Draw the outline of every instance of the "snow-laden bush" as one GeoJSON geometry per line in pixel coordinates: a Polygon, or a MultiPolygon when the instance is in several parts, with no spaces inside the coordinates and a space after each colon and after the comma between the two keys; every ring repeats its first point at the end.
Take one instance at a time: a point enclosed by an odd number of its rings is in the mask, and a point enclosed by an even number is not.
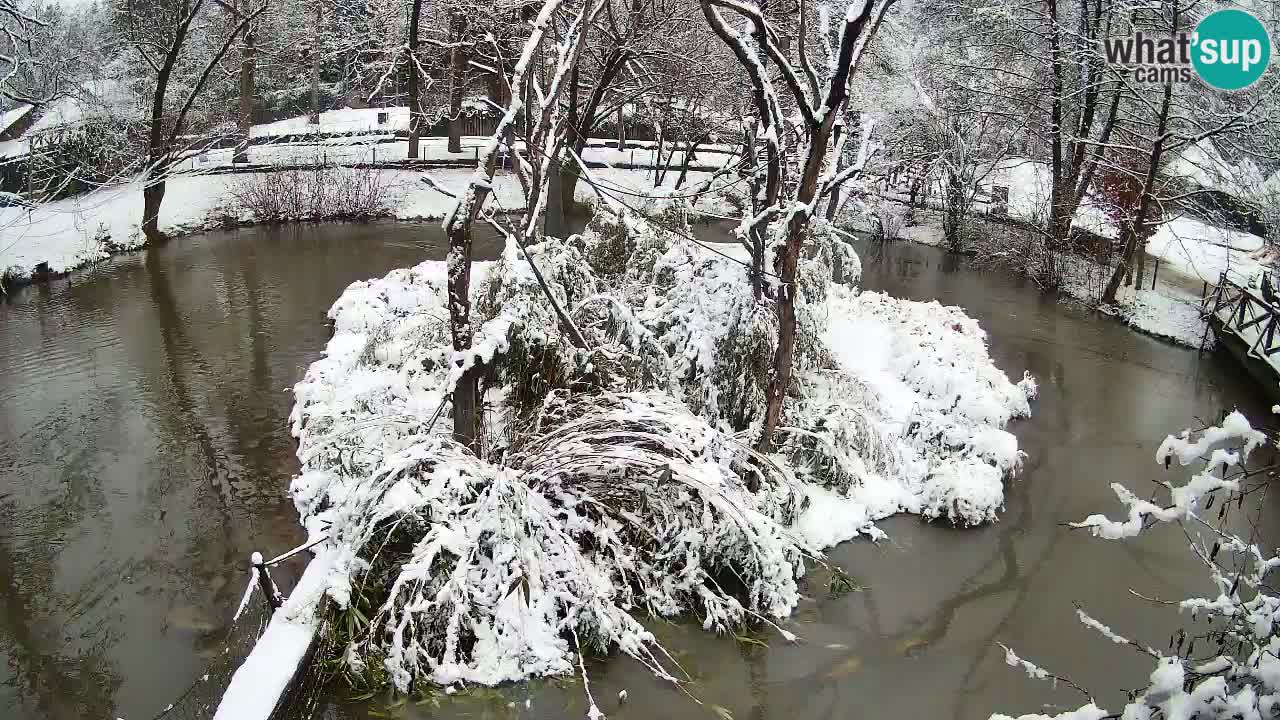
{"type": "Polygon", "coordinates": [[[221,211],[226,217],[258,223],[276,223],[296,221],[349,220],[365,219],[389,216],[396,189],[378,169],[327,166],[317,159],[313,166],[278,168],[270,172],[240,174],[228,186],[228,204],[221,211]]]}
{"type": "Polygon", "coordinates": [[[620,214],[608,212],[597,212],[593,216],[583,237],[586,258],[595,274],[603,276],[617,276],[626,272],[635,247],[634,233],[629,228],[625,218],[620,214]]]}
{"type": "Polygon", "coordinates": [[[801,273],[799,372],[784,418],[784,445],[770,458],[751,451],[772,356],[777,322],[769,304],[754,301],[744,265],[694,245],[642,218],[628,216],[565,241],[550,239],[473,267],[474,342],[467,352],[453,352],[447,327],[446,266],[430,262],[349,287],[330,312],[336,334],[299,386],[292,420],[304,469],[292,494],[308,529],[328,533],[336,559],[327,586],[330,647],[344,673],[369,690],[391,682],[404,691],[416,681],[491,683],[582,669],[576,654],[583,649],[627,652],[666,678],[675,668],[632,614],[690,615],[717,632],[785,616],[795,606],[803,559],[832,543],[874,530],[873,521],[903,510],[970,523],[991,519],[1002,500],[1000,480],[1018,464],[1017,443],[1001,426],[1028,411],[1026,387],[1013,386],[991,363],[977,324],[956,310],[862,294],[831,282],[838,259],[848,281],[858,274],[857,258],[829,232],[815,234],[801,273]],[[478,458],[449,439],[448,392],[467,367],[483,368],[485,453],[478,458]],[[572,346],[529,266],[536,262],[551,293],[586,339],[586,348],[572,346]],[[591,255],[606,245],[629,253],[624,264],[591,255]]]}
{"type": "Polygon", "coordinates": [[[984,331],[958,308],[896,299],[880,293],[854,293],[834,286],[825,305],[827,321],[821,340],[827,363],[810,374],[802,394],[787,411],[788,421],[783,429],[784,445],[797,472],[836,490],[889,479],[897,489],[893,499],[896,509],[966,525],[992,521],[1003,503],[1003,480],[1017,472],[1022,458],[1015,436],[1003,429],[1012,419],[1028,416],[1037,385],[1029,375],[1014,385],[989,361],[984,331]]]}
{"type": "MultiPolygon", "coordinates": [[[[796,513],[800,494],[778,473],[770,474],[770,493],[751,494],[744,483],[749,452],[693,415],[669,397],[653,393],[575,396],[553,393],[540,435],[501,465],[483,461],[445,437],[429,436],[385,458],[377,471],[350,493],[350,484],[332,476],[323,488],[345,567],[375,571],[370,579],[390,587],[361,587],[379,598],[366,630],[348,640],[345,657],[358,667],[385,667],[397,688],[406,692],[415,677],[442,684],[458,682],[492,684],[526,677],[573,672],[574,650],[622,650],[664,675],[667,671],[650,634],[630,614],[634,609],[664,617],[693,611],[706,629],[726,632],[752,617],[784,618],[799,600],[795,581],[805,550],[783,527],[796,513]]],[[[354,574],[336,579],[329,593],[341,605],[352,601],[354,574]]]]}
{"type": "Polygon", "coordinates": [[[737,431],[747,428],[764,405],[764,391],[777,339],[777,322],[774,312],[752,300],[746,267],[705,252],[687,242],[676,242],[655,264],[652,282],[636,315],[651,329],[672,361],[673,376],[685,401],[704,417],[737,431]]]}
{"type": "MultiPolygon", "coordinates": [[[[1168,500],[1144,499],[1119,483],[1111,485],[1124,508],[1124,518],[1116,521],[1097,513],[1074,525],[1106,540],[1125,540],[1164,524],[1178,524],[1192,554],[1205,565],[1217,595],[1184,599],[1176,605],[1190,617],[1186,627],[1171,630],[1170,637],[1150,644],[1126,637],[1078,608],[1077,620],[1109,641],[1150,657],[1154,665],[1147,687],[1130,694],[1130,702],[1115,713],[1097,707],[1087,690],[1068,682],[1088,698],[1086,706],[1053,716],[1038,714],[1020,716],[1020,720],[1098,720],[1109,718],[1128,720],[1223,720],[1274,718],[1280,711],[1280,602],[1271,573],[1280,566],[1280,557],[1257,542],[1256,527],[1247,539],[1231,529],[1231,513],[1244,514],[1243,497],[1270,481],[1272,473],[1249,467],[1251,453],[1268,443],[1267,436],[1253,428],[1239,411],[1227,415],[1220,424],[1166,438],[1156,452],[1155,461],[1162,466],[1197,467],[1185,484],[1164,483],[1168,500]]],[[[1006,662],[1039,679],[1064,679],[1017,656],[1013,650],[1005,648],[1006,662]]],[[[1008,716],[994,715],[991,720],[1011,720],[1008,716]]]]}
{"type": "Polygon", "coordinates": [[[907,223],[907,215],[897,207],[888,203],[880,203],[868,209],[872,238],[878,241],[885,242],[895,241],[899,239],[903,228],[907,223]]]}

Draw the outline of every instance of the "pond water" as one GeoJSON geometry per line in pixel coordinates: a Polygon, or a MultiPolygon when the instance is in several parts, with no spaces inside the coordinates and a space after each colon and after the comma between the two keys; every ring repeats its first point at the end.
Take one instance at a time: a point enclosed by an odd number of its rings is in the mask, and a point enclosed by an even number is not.
{"type": "MultiPolygon", "coordinates": [[[[285,489],[297,466],[288,429],[289,391],[329,338],[324,312],[348,283],[444,253],[437,225],[378,224],[249,229],[191,237],[149,254],[122,257],[64,280],[21,290],[0,305],[0,703],[12,720],[154,716],[215,665],[246,578],[245,559],[250,551],[281,552],[301,538],[285,489]]],[[[751,642],[715,637],[683,623],[653,626],[695,682],[687,695],[658,683],[626,658],[590,665],[592,688],[604,712],[615,718],[984,718],[993,711],[1026,712],[1081,704],[1071,691],[1036,683],[1004,664],[998,641],[1094,690],[1100,701],[1115,705],[1124,688],[1141,687],[1149,663],[1078,626],[1072,603],[1080,602],[1105,623],[1144,642],[1163,647],[1172,614],[1144,604],[1127,591],[1174,598],[1207,582],[1176,532],[1159,532],[1127,544],[1103,543],[1061,525],[1094,512],[1116,510],[1109,482],[1139,486],[1164,475],[1152,459],[1162,435],[1236,406],[1263,420],[1266,401],[1230,361],[1152,340],[1088,311],[1055,302],[1016,278],[976,271],[932,248],[903,244],[864,252],[865,288],[963,306],[988,330],[995,361],[1015,379],[1027,368],[1041,381],[1033,418],[1013,426],[1028,457],[1024,473],[1007,487],[1008,506],[999,524],[961,530],[904,517],[881,523],[890,541],[846,543],[830,554],[863,588],[832,598],[820,576],[809,578],[807,599],[787,625],[804,640],[794,646],[767,632],[751,642]]],[[[412,717],[580,717],[585,711],[582,687],[570,679],[448,697],[391,710],[412,717]]],[[[181,702],[182,717],[199,717],[226,681],[215,677],[181,702]]],[[[388,707],[324,699],[326,717],[363,717],[388,707]]],[[[1265,499],[1260,513],[1265,534],[1274,539],[1280,511],[1265,499]]],[[[486,235],[476,258],[493,258],[499,244],[486,235]]],[[[277,572],[286,590],[299,569],[295,564],[277,572]]]]}
{"type": "MultiPolygon", "coordinates": [[[[294,546],[302,535],[285,490],[298,465],[287,423],[292,387],[328,341],[325,311],[349,283],[445,253],[438,225],[378,224],[249,229],[184,238],[154,253],[124,256],[50,284],[22,288],[0,304],[0,709],[5,720],[152,718],[204,673],[223,648],[228,622],[244,587],[246,558],[256,548],[270,555],[294,546]]],[[[222,687],[214,681],[185,703],[184,709],[216,698],[222,687]]],[[[492,259],[500,245],[486,235],[476,255],[492,259]]],[[[288,566],[276,575],[287,587],[298,568],[288,566]]]]}

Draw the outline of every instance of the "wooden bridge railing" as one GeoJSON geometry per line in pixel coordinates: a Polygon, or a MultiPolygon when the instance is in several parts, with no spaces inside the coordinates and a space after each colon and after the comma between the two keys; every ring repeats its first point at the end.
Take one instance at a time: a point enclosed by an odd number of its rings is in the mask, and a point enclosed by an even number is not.
{"type": "Polygon", "coordinates": [[[1277,336],[1277,327],[1280,323],[1280,309],[1263,297],[1259,291],[1228,279],[1224,272],[1217,286],[1206,297],[1202,309],[1212,324],[1215,320],[1220,326],[1219,332],[1232,333],[1249,344],[1249,355],[1265,359],[1280,352],[1280,340],[1277,336]]]}

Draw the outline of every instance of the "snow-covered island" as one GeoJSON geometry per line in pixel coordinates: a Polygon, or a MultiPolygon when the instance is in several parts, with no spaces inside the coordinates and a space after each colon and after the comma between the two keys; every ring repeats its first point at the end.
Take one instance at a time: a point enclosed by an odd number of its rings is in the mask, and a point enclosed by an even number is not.
{"type": "Polygon", "coordinates": [[[678,682],[680,671],[639,621],[644,615],[691,616],[711,632],[728,632],[744,623],[780,623],[797,604],[797,580],[833,544],[860,536],[881,537],[873,522],[904,511],[963,525],[994,521],[1022,457],[1006,424],[1029,414],[1036,383],[1028,376],[1015,383],[990,361],[982,328],[959,309],[857,292],[858,258],[829,232],[805,267],[800,368],[778,451],[765,457],[751,451],[752,414],[763,398],[770,323],[755,312],[743,254],[716,255],[644,218],[599,216],[584,235],[532,245],[526,259],[511,245],[501,261],[473,267],[474,304],[480,315],[473,351],[460,356],[448,344],[445,263],[430,262],[350,287],[330,311],[335,337],[298,387],[293,421],[305,467],[290,489],[309,532],[332,541],[303,581],[325,628],[347,628],[346,614],[366,615],[369,631],[327,639],[352,667],[407,691],[416,678],[446,685],[489,684],[578,671],[578,650],[622,651],[678,682]],[[447,397],[463,362],[485,368],[483,460],[450,439],[447,397]],[[554,295],[583,330],[591,350],[579,351],[555,331],[556,318],[529,268],[538,265],[554,295]],[[832,258],[839,256],[845,284],[833,283],[832,258]]]}

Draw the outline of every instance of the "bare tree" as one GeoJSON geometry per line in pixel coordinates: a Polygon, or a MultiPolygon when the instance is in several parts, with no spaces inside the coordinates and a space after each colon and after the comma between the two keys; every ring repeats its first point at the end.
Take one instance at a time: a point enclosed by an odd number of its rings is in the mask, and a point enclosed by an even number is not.
{"type": "Polygon", "coordinates": [[[317,0],[314,5],[313,12],[313,28],[312,39],[309,51],[310,71],[311,114],[308,123],[319,126],[321,109],[320,90],[320,68],[322,57],[320,41],[324,26],[324,12],[323,3],[317,0]]]}
{"type": "Polygon", "coordinates": [[[462,118],[463,104],[465,97],[468,41],[466,37],[469,21],[467,15],[459,11],[452,11],[449,18],[449,116],[448,153],[461,153],[462,118]]]}
{"type": "Polygon", "coordinates": [[[3,47],[0,51],[0,94],[12,101],[38,105],[47,100],[51,93],[32,85],[29,81],[31,72],[39,63],[33,56],[32,37],[47,24],[17,0],[0,0],[0,31],[3,35],[3,47]]]}
{"type": "Polygon", "coordinates": [[[186,119],[213,72],[237,38],[253,20],[267,8],[269,0],[263,0],[253,9],[246,7],[235,24],[219,38],[212,29],[196,27],[209,3],[204,0],[162,0],[150,2],[139,0],[118,0],[117,13],[126,45],[140,56],[152,73],[147,155],[144,177],[142,229],[148,243],[157,244],[166,239],[159,229],[159,214],[165,193],[168,170],[180,148],[177,141],[184,132],[186,119]],[[195,33],[210,31],[213,50],[209,57],[201,61],[192,59],[188,51],[195,33]],[[182,84],[185,96],[175,111],[167,103],[169,90],[173,84],[182,84]]]}
{"type": "MultiPolygon", "coordinates": [[[[1192,202],[1206,190],[1160,176],[1169,161],[1189,147],[1218,139],[1249,138],[1243,142],[1261,150],[1265,140],[1258,134],[1275,124],[1273,96],[1280,83],[1270,78],[1246,90],[1224,95],[1198,83],[1175,83],[1171,75],[1161,86],[1145,86],[1124,80],[1125,99],[1106,167],[1114,172],[1133,174],[1138,196],[1135,209],[1119,226],[1119,256],[1100,299],[1104,303],[1115,303],[1121,286],[1135,275],[1140,287],[1145,263],[1145,242],[1156,226],[1181,207],[1192,202]],[[1132,162],[1135,153],[1141,155],[1141,162],[1132,162]]],[[[1164,0],[1157,5],[1145,6],[1132,14],[1134,26],[1154,35],[1168,36],[1194,28],[1201,16],[1210,11],[1194,1],[1164,0]]]]}
{"type": "Polygon", "coordinates": [[[1057,282],[1056,254],[1066,246],[1074,216],[1088,194],[1115,127],[1123,93],[1122,71],[1106,65],[1102,44],[1107,37],[1128,32],[1126,4],[1118,0],[1042,0],[1028,4],[1011,0],[963,0],[930,7],[926,13],[945,29],[948,51],[938,64],[955,75],[955,83],[982,100],[984,111],[1025,123],[1034,146],[1028,149],[1046,159],[1049,177],[1049,197],[1043,232],[1051,252],[1037,271],[1044,286],[1057,282]]]}
{"type": "MultiPolygon", "coordinates": [[[[557,44],[553,76],[544,88],[531,68],[546,39],[548,29],[562,8],[568,11],[570,0],[546,0],[533,23],[508,85],[508,105],[481,156],[478,174],[459,195],[457,205],[443,224],[449,239],[448,265],[450,322],[454,350],[465,358],[472,345],[470,282],[474,227],[491,192],[500,144],[522,114],[531,123],[532,131],[526,138],[527,157],[513,141],[507,147],[526,193],[528,208],[525,219],[514,228],[511,239],[523,247],[528,239],[536,236],[545,204],[551,169],[555,167],[564,144],[558,110],[570,68],[578,62],[590,26],[599,14],[602,0],[584,0],[576,11],[570,12],[557,44]],[[525,98],[532,95],[538,98],[538,105],[526,105],[525,98]]],[[[482,453],[480,425],[480,380],[483,370],[475,356],[463,360],[464,367],[452,393],[454,437],[478,455],[482,453]]],[[[586,345],[553,297],[551,302],[576,345],[586,345]]]]}
{"type": "MultiPolygon", "coordinates": [[[[250,143],[254,117],[254,99],[256,91],[255,74],[257,50],[255,43],[254,22],[245,23],[241,45],[241,59],[239,67],[238,88],[239,99],[238,108],[238,128],[241,134],[233,156],[233,163],[244,163],[249,161],[248,151],[250,143]]],[[[251,0],[214,0],[226,10],[235,23],[245,19],[241,8],[248,8],[251,0]]]]}
{"type": "Polygon", "coordinates": [[[409,71],[408,76],[409,132],[407,158],[418,159],[421,127],[423,121],[422,102],[420,90],[420,80],[424,75],[419,60],[419,29],[422,4],[422,0],[411,0],[407,49],[409,71]]]}
{"type": "MultiPolygon", "coordinates": [[[[706,30],[689,23],[689,5],[648,0],[609,0],[605,5],[597,41],[589,44],[583,61],[572,69],[567,92],[567,127],[575,154],[582,155],[589,139],[610,114],[616,116],[619,138],[625,138],[624,106],[636,103],[656,90],[662,92],[671,100],[675,85],[701,86],[699,71],[682,62],[672,62],[684,48],[697,47],[698,33],[706,30]]],[[[572,207],[580,172],[579,167],[571,162],[564,167],[561,185],[562,207],[572,207]]]]}
{"type": "Polygon", "coordinates": [[[820,31],[828,55],[823,79],[808,56],[807,13],[801,7],[797,64],[778,46],[779,31],[758,7],[734,0],[701,0],[701,7],[714,32],[730,48],[750,79],[766,152],[764,210],[743,223],[748,233],[755,232],[752,248],[756,273],[761,273],[764,254],[763,237],[758,229],[776,222],[774,271],[778,284],[774,303],[778,321],[778,340],[771,375],[767,384],[765,415],[756,449],[763,453],[773,451],[776,432],[782,418],[784,399],[791,385],[797,335],[795,279],[810,222],[820,201],[841,183],[862,171],[869,153],[869,125],[864,131],[864,144],[858,161],[846,169],[824,173],[835,127],[848,100],[848,83],[894,0],[860,0],[849,4],[833,46],[820,31]],[[801,174],[793,184],[784,180],[788,165],[785,114],[770,74],[762,62],[765,58],[777,68],[796,110],[803,148],[798,159],[801,174]],[[724,16],[727,10],[746,22],[749,35],[743,33],[724,16]]]}

